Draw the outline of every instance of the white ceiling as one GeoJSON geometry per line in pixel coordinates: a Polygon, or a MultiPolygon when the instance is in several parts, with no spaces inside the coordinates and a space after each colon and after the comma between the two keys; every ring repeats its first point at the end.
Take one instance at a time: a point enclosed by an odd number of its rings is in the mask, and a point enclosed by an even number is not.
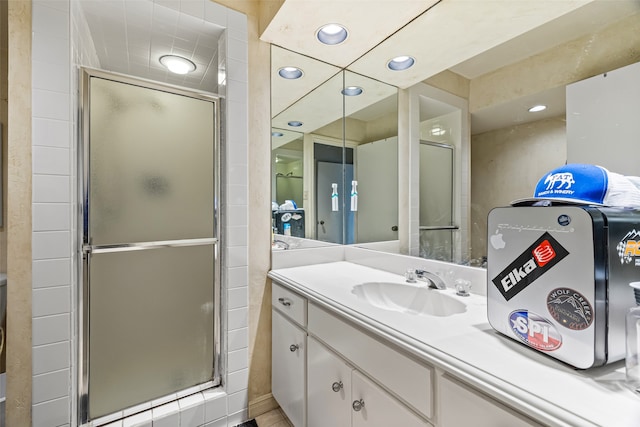
{"type": "MultiPolygon", "coordinates": [[[[522,0],[444,0],[437,2],[412,0],[402,1],[389,1],[344,0],[330,3],[331,7],[321,7],[317,0],[286,0],[261,38],[307,56],[316,58],[348,69],[401,88],[409,87],[445,70],[450,70],[470,80],[577,38],[597,31],[623,18],[640,12],[640,2],[636,0],[558,0],[554,1],[522,0]],[[346,26],[350,31],[349,39],[339,46],[324,46],[315,39],[315,30],[327,22],[337,22],[346,26]],[[388,60],[396,55],[413,55],[417,63],[409,70],[398,72],[388,70],[385,65],[388,60]],[[409,19],[406,14],[394,13],[395,9],[418,14],[409,19]],[[390,35],[389,30],[394,28],[400,29],[390,35]],[[343,13],[348,9],[352,14],[343,13]]],[[[564,114],[565,104],[564,88],[558,88],[472,113],[472,134],[564,114]],[[546,111],[534,115],[524,112],[535,103],[543,103],[550,106],[546,111]]],[[[285,97],[291,94],[281,79],[272,79],[272,93],[285,97]]],[[[299,98],[298,92],[295,98],[288,97],[289,106],[299,98]]],[[[280,65],[275,57],[271,67],[277,69],[280,65]]]]}
{"type": "Polygon", "coordinates": [[[218,84],[217,53],[219,37],[223,34],[225,28],[167,7],[151,0],[85,0],[78,2],[87,22],[98,58],[102,69],[209,92],[217,92],[218,84]],[[196,71],[185,75],[178,75],[171,73],[159,63],[159,58],[167,54],[174,54],[187,58],[196,64],[196,71]]]}

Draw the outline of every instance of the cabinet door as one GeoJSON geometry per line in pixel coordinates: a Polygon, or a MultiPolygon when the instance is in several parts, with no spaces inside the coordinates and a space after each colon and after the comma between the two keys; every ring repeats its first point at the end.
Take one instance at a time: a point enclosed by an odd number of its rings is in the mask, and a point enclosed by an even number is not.
{"type": "Polygon", "coordinates": [[[414,427],[426,427],[431,425],[420,418],[360,373],[354,370],[352,373],[352,401],[351,405],[352,415],[352,427],[387,427],[391,426],[414,427]]]}
{"type": "Polygon", "coordinates": [[[276,310],[272,310],[272,394],[295,427],[304,427],[305,413],[305,332],[297,327],[276,310]]]}
{"type": "Polygon", "coordinates": [[[308,342],[307,355],[308,359],[307,390],[308,405],[307,412],[307,427],[349,427],[351,423],[351,374],[352,368],[336,355],[310,336],[308,342]]]}
{"type": "Polygon", "coordinates": [[[511,410],[490,398],[452,378],[444,376],[439,379],[440,423],[440,427],[456,427],[470,425],[477,427],[540,427],[543,426],[511,410]]]}

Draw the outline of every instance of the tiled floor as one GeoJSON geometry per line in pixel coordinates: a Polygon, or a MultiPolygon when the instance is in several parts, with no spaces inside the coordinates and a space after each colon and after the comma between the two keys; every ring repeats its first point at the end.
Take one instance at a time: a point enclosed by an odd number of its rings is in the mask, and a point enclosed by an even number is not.
{"type": "Polygon", "coordinates": [[[288,420],[280,408],[278,408],[257,417],[255,419],[259,427],[294,427],[288,420]]]}

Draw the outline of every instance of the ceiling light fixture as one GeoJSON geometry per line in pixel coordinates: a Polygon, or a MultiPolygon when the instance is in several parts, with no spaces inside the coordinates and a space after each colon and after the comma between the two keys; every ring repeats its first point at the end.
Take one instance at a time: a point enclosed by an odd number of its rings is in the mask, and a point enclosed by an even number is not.
{"type": "Polygon", "coordinates": [[[281,132],[277,132],[275,131],[271,133],[272,137],[281,137],[285,135],[281,132]]]}
{"type": "Polygon", "coordinates": [[[283,67],[278,70],[278,73],[282,78],[287,79],[296,79],[301,78],[304,74],[302,70],[296,67],[288,66],[287,67],[283,67]]]}
{"type": "Polygon", "coordinates": [[[316,36],[319,41],[324,44],[329,45],[337,45],[345,41],[348,36],[348,32],[345,27],[339,24],[332,23],[323,26],[316,32],[316,36]]]}
{"type": "Polygon", "coordinates": [[[301,127],[303,124],[303,122],[297,121],[292,121],[288,122],[288,125],[292,127],[301,127]]]}
{"type": "Polygon", "coordinates": [[[183,75],[196,70],[196,65],[191,61],[183,57],[178,56],[174,55],[165,55],[159,58],[159,62],[164,66],[170,71],[174,73],[183,75]]]}
{"type": "Polygon", "coordinates": [[[545,110],[548,107],[545,105],[537,105],[528,109],[529,112],[537,112],[545,110]]]}
{"type": "Polygon", "coordinates": [[[392,59],[387,62],[387,66],[390,70],[395,71],[400,71],[405,70],[409,68],[414,65],[415,61],[414,57],[404,55],[403,56],[399,56],[392,59]]]}
{"type": "Polygon", "coordinates": [[[342,90],[341,93],[346,96],[357,96],[363,93],[363,89],[361,87],[355,86],[348,86],[342,90]]]}

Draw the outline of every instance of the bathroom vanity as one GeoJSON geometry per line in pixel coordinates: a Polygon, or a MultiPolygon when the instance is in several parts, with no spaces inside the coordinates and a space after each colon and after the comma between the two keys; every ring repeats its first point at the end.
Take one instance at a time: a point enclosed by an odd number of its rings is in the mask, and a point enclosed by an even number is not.
{"type": "Polygon", "coordinates": [[[464,271],[465,267],[439,272],[449,284],[457,274],[474,278],[471,296],[457,296],[454,289],[428,289],[426,283],[408,284],[399,272],[416,262],[424,263],[417,267],[445,268],[444,263],[394,255],[382,255],[347,247],[344,260],[333,261],[324,255],[321,263],[280,268],[276,266],[269,274],[273,281],[272,296],[272,394],[296,427],[343,426],[417,426],[456,427],[464,425],[485,426],[640,426],[640,398],[623,387],[624,369],[621,363],[581,372],[494,333],[486,319],[486,283],[477,283],[481,273],[464,271]],[[411,293],[412,297],[402,298],[403,291],[411,293]]]}

